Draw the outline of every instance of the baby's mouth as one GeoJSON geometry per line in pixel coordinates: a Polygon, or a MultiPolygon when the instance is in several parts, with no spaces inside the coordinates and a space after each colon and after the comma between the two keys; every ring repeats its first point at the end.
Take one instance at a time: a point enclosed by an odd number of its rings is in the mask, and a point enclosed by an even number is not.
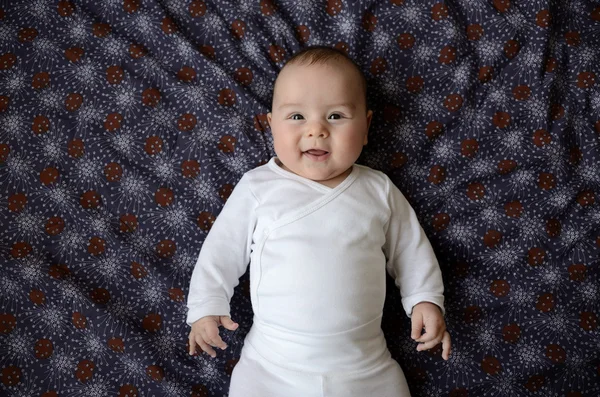
{"type": "Polygon", "coordinates": [[[303,155],[310,159],[310,160],[319,162],[327,160],[330,154],[330,152],[324,150],[318,149],[310,149],[308,150],[303,152],[303,155]]]}
{"type": "Polygon", "coordinates": [[[306,151],[303,153],[307,153],[314,156],[320,156],[330,153],[328,152],[323,150],[315,149],[311,149],[306,151]]]}

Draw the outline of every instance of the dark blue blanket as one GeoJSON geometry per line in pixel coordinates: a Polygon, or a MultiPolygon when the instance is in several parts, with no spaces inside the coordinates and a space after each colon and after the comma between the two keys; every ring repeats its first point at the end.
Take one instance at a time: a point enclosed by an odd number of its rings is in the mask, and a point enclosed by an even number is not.
{"type": "Polygon", "coordinates": [[[185,300],[190,276],[205,235],[241,175],[274,156],[266,120],[274,78],[286,59],[304,45],[323,44],[343,49],[363,67],[369,81],[369,101],[375,115],[368,144],[359,162],[386,172],[412,202],[440,260],[446,287],[448,326],[453,338],[453,353],[446,363],[438,351],[417,353],[394,285],[390,281],[383,326],[390,349],[402,366],[415,396],[600,396],[600,271],[600,2],[580,0],[446,0],[372,0],[103,0],[1,0],[0,5],[0,372],[0,394],[10,396],[226,396],[231,373],[252,320],[247,274],[235,292],[232,315],[242,328],[224,334],[230,348],[216,358],[188,356],[185,300]]]}

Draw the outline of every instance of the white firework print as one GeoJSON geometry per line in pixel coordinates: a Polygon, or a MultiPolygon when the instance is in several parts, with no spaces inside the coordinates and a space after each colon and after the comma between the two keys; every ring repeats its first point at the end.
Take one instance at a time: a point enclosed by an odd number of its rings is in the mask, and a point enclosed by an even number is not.
{"type": "Polygon", "coordinates": [[[22,98],[30,87],[30,78],[26,74],[24,70],[19,68],[15,68],[14,70],[10,70],[4,73],[2,73],[0,83],[0,92],[13,98],[22,98]]]}
{"type": "Polygon", "coordinates": [[[116,191],[117,200],[122,204],[118,207],[124,210],[131,209],[135,212],[139,212],[140,209],[144,202],[149,201],[152,196],[150,189],[150,182],[135,169],[132,173],[124,172],[123,176],[118,182],[116,186],[112,186],[111,189],[116,191]]]}
{"type": "Polygon", "coordinates": [[[15,141],[23,139],[28,132],[28,128],[26,126],[28,118],[26,114],[22,113],[14,112],[8,112],[10,113],[4,114],[0,117],[0,139],[5,142],[8,141],[15,141]]]}

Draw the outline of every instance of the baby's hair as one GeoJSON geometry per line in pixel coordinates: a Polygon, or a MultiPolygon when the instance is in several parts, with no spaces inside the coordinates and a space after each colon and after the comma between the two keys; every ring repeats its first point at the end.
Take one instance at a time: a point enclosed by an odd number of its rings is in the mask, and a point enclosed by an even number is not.
{"type": "Polygon", "coordinates": [[[285,63],[284,67],[291,64],[295,64],[314,65],[314,64],[325,65],[338,61],[346,62],[358,72],[365,97],[365,105],[367,102],[367,82],[364,74],[358,64],[344,52],[335,48],[324,46],[310,46],[302,49],[296,53],[285,63]]]}

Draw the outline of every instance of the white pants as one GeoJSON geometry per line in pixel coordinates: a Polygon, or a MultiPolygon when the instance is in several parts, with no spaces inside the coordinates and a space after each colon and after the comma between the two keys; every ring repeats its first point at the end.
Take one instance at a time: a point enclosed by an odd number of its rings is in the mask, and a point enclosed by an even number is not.
{"type": "Polygon", "coordinates": [[[246,339],[240,359],[232,372],[229,397],[409,397],[410,393],[406,380],[398,363],[392,359],[379,328],[380,338],[354,341],[356,346],[348,345],[347,335],[353,337],[373,331],[374,327],[353,331],[321,340],[310,338],[310,345],[302,343],[309,340],[298,335],[286,335],[286,341],[281,339],[278,331],[262,325],[256,321],[246,339]],[[380,347],[383,339],[383,351],[380,347]]]}

